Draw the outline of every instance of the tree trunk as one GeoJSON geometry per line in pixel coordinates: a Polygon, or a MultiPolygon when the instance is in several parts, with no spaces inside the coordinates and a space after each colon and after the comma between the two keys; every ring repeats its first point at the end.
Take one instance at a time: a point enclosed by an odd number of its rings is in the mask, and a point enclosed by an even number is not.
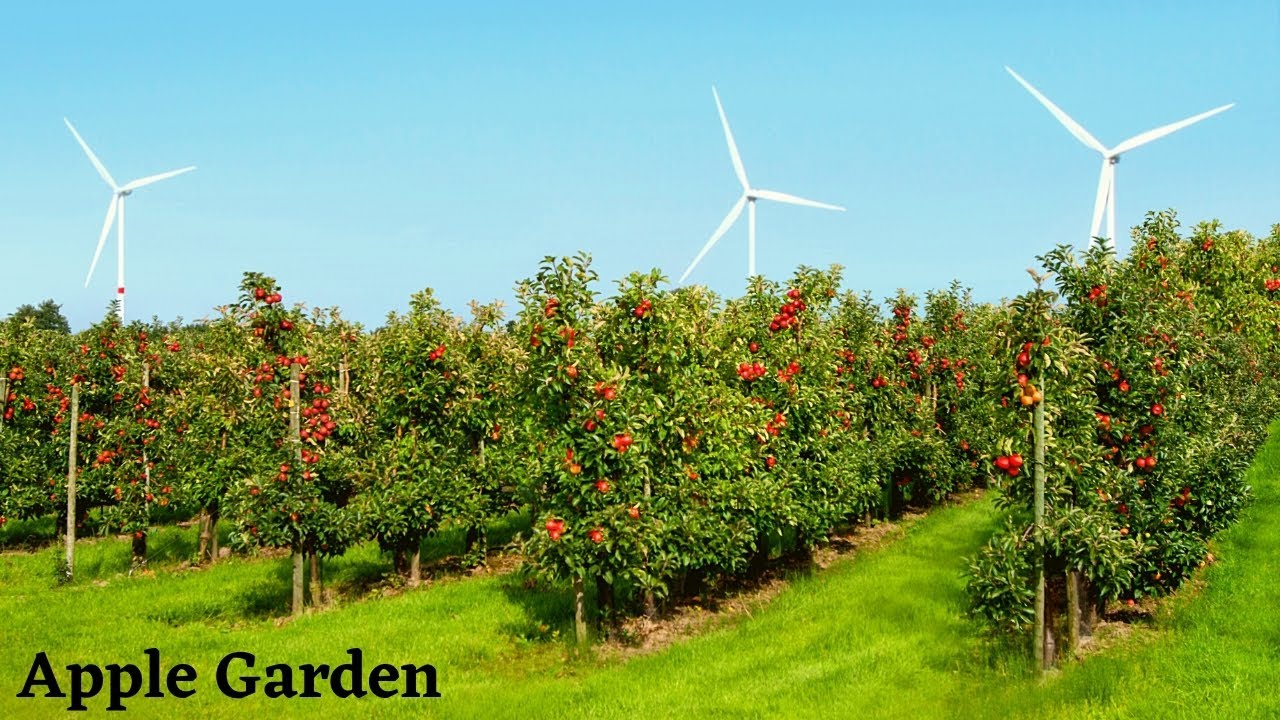
{"type": "Polygon", "coordinates": [[[210,510],[211,547],[210,554],[211,561],[216,561],[219,555],[219,544],[218,523],[220,519],[220,507],[215,504],[210,510]]]}
{"type": "Polygon", "coordinates": [[[754,576],[758,576],[764,573],[768,569],[771,550],[771,543],[766,535],[762,534],[757,536],[756,545],[756,549],[749,562],[749,573],[754,576]]]}
{"type": "Polygon", "coordinates": [[[465,548],[464,553],[465,561],[468,566],[485,565],[487,554],[487,539],[484,525],[472,525],[467,528],[465,539],[465,548]]]}
{"type": "Polygon", "coordinates": [[[421,549],[419,544],[414,550],[409,562],[409,586],[418,586],[421,582],[422,577],[421,572],[421,549]]]}
{"type": "Polygon", "coordinates": [[[1104,604],[1099,598],[1095,597],[1092,586],[1081,573],[1079,579],[1079,596],[1082,604],[1081,623],[1081,635],[1083,639],[1092,638],[1095,627],[1101,616],[1104,609],[1104,604]]]}
{"type": "Polygon", "coordinates": [[[601,577],[596,577],[597,606],[601,616],[607,621],[611,620],[614,614],[615,604],[615,596],[613,584],[606,581],[601,577]]]}
{"type": "Polygon", "coordinates": [[[198,535],[197,562],[201,564],[208,560],[210,539],[210,519],[207,509],[202,509],[198,517],[198,535]]]}
{"type": "Polygon", "coordinates": [[[580,575],[575,575],[573,581],[574,605],[574,622],[576,642],[580,645],[585,644],[588,639],[588,629],[586,617],[584,581],[580,575]]]}
{"type": "MultiPolygon", "coordinates": [[[[701,595],[705,592],[707,585],[707,573],[702,567],[689,570],[684,576],[682,585],[683,597],[688,598],[701,595]]],[[[766,556],[766,562],[765,567],[767,567],[767,553],[766,556]]]]}
{"type": "Polygon", "coordinates": [[[891,520],[897,520],[901,518],[905,510],[905,494],[901,485],[895,480],[890,483],[889,493],[890,497],[889,512],[888,518],[891,520]]]}
{"type": "Polygon", "coordinates": [[[305,580],[304,565],[304,553],[300,547],[294,546],[292,554],[293,569],[292,576],[292,591],[291,612],[294,617],[300,616],[303,612],[305,598],[304,587],[305,580]]]}
{"type": "Polygon", "coordinates": [[[136,570],[145,567],[147,560],[147,535],[144,530],[143,532],[135,532],[132,539],[132,552],[131,569],[136,570]]]}
{"type": "Polygon", "coordinates": [[[206,507],[199,516],[199,536],[197,556],[198,563],[211,562],[216,556],[216,550],[212,550],[216,529],[211,511],[206,507]]]}
{"type": "MultiPolygon", "coordinates": [[[[209,536],[208,549],[208,562],[216,562],[219,552],[218,522],[220,518],[220,507],[216,499],[206,507],[202,520],[202,549],[204,540],[203,533],[205,528],[203,523],[207,520],[209,536]]],[[[220,445],[221,451],[225,454],[228,437],[228,431],[224,429],[221,434],[220,445]]],[[[204,558],[203,550],[199,556],[202,562],[204,558]]]]}
{"type": "Polygon", "coordinates": [[[311,604],[316,607],[323,605],[323,588],[320,563],[318,554],[314,550],[310,553],[311,599],[311,604]]]}
{"type": "Polygon", "coordinates": [[[1044,630],[1044,636],[1042,640],[1043,649],[1042,666],[1042,671],[1052,669],[1056,664],[1057,650],[1056,646],[1057,642],[1053,627],[1046,623],[1044,630]]]}
{"type": "Polygon", "coordinates": [[[1064,653],[1073,657],[1078,653],[1080,644],[1081,630],[1083,624],[1081,596],[1081,573],[1075,569],[1068,571],[1066,579],[1067,603],[1067,645],[1064,653]]]}

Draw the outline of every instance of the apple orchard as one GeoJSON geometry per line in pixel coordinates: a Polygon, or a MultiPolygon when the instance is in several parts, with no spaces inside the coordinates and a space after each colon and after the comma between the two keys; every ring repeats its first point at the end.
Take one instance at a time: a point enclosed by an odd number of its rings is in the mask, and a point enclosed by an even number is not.
{"type": "Polygon", "coordinates": [[[998,629],[1023,634],[1032,626],[1038,572],[1045,580],[1047,625],[1060,634],[1104,606],[1169,593],[1205,560],[1208,538],[1233,520],[1249,496],[1242,473],[1266,432],[1280,386],[1280,228],[1263,240],[1205,223],[1182,236],[1171,213],[1150,214],[1127,256],[1059,248],[1040,259],[1052,277],[1007,304],[976,304],[960,286],[877,302],[841,288],[841,270],[801,268],[786,285],[754,277],[742,298],[721,298],[698,286],[670,289],[657,271],[631,274],[604,295],[586,257],[550,258],[516,288],[520,307],[507,319],[498,306],[473,304],[470,317],[457,317],[424,289],[379,329],[367,331],[330,310],[303,311],[269,276],[246,273],[238,299],[210,323],[185,327],[104,321],[71,337],[10,323],[0,329],[0,520],[54,516],[66,524],[69,459],[74,459],[76,533],[126,536],[140,565],[153,526],[197,517],[202,563],[216,560],[216,526],[230,523],[235,551],[287,548],[294,558],[294,611],[321,600],[323,559],[370,540],[393,558],[396,571],[416,580],[422,541],[449,526],[466,532],[466,563],[484,563],[490,521],[518,511],[533,523],[519,539],[526,573],[573,587],[579,628],[629,614],[658,613],[673,600],[761,570],[773,557],[806,553],[834,533],[977,487],[995,490],[1006,524],[972,561],[969,587],[974,613],[998,629]],[[1043,425],[1042,498],[1037,518],[1034,476],[1038,414],[1043,425]]]}

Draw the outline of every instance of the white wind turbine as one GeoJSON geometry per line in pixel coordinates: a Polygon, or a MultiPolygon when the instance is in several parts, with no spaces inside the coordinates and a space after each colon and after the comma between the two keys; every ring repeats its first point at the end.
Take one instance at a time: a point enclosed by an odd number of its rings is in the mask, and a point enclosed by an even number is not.
{"type": "Polygon", "coordinates": [[[125,286],[125,198],[137,189],[196,169],[195,165],[134,180],[122,186],[118,185],[68,119],[64,118],[65,123],[103,180],[111,187],[113,194],[85,283],[87,289],[95,270],[113,222],[118,216],[117,233],[117,280],[118,316],[123,324],[124,318],[125,286]]]}
{"type": "Polygon", "coordinates": [[[748,277],[756,276],[756,240],[755,205],[757,199],[767,199],[787,203],[833,210],[844,211],[843,207],[823,203],[771,190],[754,188],[750,185],[717,91],[713,85],[713,93],[724,131],[735,172],[743,188],[743,193],[733,206],[709,240],[704,246],[678,281],[682,284],[697,265],[740,216],[744,205],[748,205],[749,224],[748,261],[748,277]]]}
{"type": "Polygon", "coordinates": [[[1107,214],[1107,234],[1105,238],[1111,248],[1115,249],[1115,203],[1116,166],[1122,154],[1212,116],[1232,108],[1234,103],[1224,105],[1194,116],[1134,136],[1109,149],[1104,146],[1086,130],[1011,68],[1005,65],[1006,70],[1043,105],[1049,110],[1068,131],[1084,144],[1102,154],[1102,165],[1095,203],[1090,236],[1090,244],[1098,237],[1103,213],[1107,214]]]}

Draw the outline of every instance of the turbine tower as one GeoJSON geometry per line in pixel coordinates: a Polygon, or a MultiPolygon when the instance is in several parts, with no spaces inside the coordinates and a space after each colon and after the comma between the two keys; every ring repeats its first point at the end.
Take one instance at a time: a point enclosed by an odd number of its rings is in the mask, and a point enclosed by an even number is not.
{"type": "Polygon", "coordinates": [[[130,181],[122,186],[117,184],[104,166],[68,119],[64,118],[64,122],[86,154],[100,176],[112,190],[112,196],[85,284],[86,289],[92,278],[113,222],[118,218],[117,229],[117,283],[118,315],[123,325],[125,314],[125,198],[137,189],[196,169],[195,165],[130,181]]]}
{"type": "Polygon", "coordinates": [[[735,173],[743,189],[743,193],[732,207],[721,223],[678,281],[682,284],[702,259],[735,222],[742,212],[744,205],[748,206],[748,277],[756,276],[756,199],[765,199],[786,203],[839,211],[845,211],[844,207],[819,202],[772,190],[753,188],[749,182],[726,116],[717,91],[713,85],[713,94],[724,131],[735,173]]]}
{"type": "Polygon", "coordinates": [[[1100,238],[1099,233],[1104,210],[1107,216],[1107,234],[1104,239],[1111,249],[1115,250],[1115,204],[1116,166],[1122,154],[1212,116],[1232,108],[1234,103],[1227,104],[1185,119],[1134,136],[1109,149],[1104,146],[1086,130],[1011,68],[1004,66],[1011,76],[1048,109],[1069,132],[1084,144],[1102,155],[1101,171],[1095,201],[1089,244],[1100,238]]]}

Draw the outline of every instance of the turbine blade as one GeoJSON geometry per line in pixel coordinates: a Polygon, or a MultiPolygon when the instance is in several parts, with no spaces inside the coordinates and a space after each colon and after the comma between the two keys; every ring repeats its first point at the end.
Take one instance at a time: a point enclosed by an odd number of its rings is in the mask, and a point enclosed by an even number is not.
{"type": "Polygon", "coordinates": [[[732,225],[740,215],[748,199],[745,194],[740,197],[704,246],[678,281],[681,285],[698,264],[732,225]]]}
{"type": "Polygon", "coordinates": [[[732,134],[730,128],[728,120],[715,87],[713,85],[713,93],[727,142],[735,172],[744,190],[749,190],[749,184],[746,173],[732,134]]]}
{"type": "Polygon", "coordinates": [[[85,283],[86,289],[90,282],[99,260],[111,227],[116,215],[117,209],[121,197],[117,194],[113,196],[107,212],[90,268],[85,283]]]}
{"type": "Polygon", "coordinates": [[[832,210],[845,211],[845,207],[833,205],[811,200],[788,194],[769,190],[753,190],[750,194],[756,197],[786,203],[832,210]]]}
{"type": "Polygon", "coordinates": [[[64,122],[67,126],[88,157],[103,180],[114,190],[118,190],[119,188],[105,167],[90,148],[67,118],[64,117],[64,122]]]}
{"type": "Polygon", "coordinates": [[[1085,145],[1097,151],[1105,154],[1108,150],[1084,128],[1023,78],[1010,67],[1005,66],[1006,70],[1028,91],[1058,119],[1061,124],[1073,135],[1085,145]]]}
{"type": "Polygon", "coordinates": [[[1099,237],[1102,219],[1109,196],[1111,175],[1109,171],[1111,166],[1110,158],[1104,158],[1098,184],[1090,234],[1090,244],[1093,244],[1093,239],[1099,237]]]}
{"type": "Polygon", "coordinates": [[[120,189],[125,192],[134,190],[156,182],[189,172],[195,170],[197,166],[190,166],[184,168],[142,178],[131,181],[120,189]]]}
{"type": "Polygon", "coordinates": [[[1109,152],[1114,155],[1118,155],[1165,136],[1212,116],[1233,108],[1234,102],[1185,119],[1140,134],[1122,142],[1114,149],[1109,152]]]}

